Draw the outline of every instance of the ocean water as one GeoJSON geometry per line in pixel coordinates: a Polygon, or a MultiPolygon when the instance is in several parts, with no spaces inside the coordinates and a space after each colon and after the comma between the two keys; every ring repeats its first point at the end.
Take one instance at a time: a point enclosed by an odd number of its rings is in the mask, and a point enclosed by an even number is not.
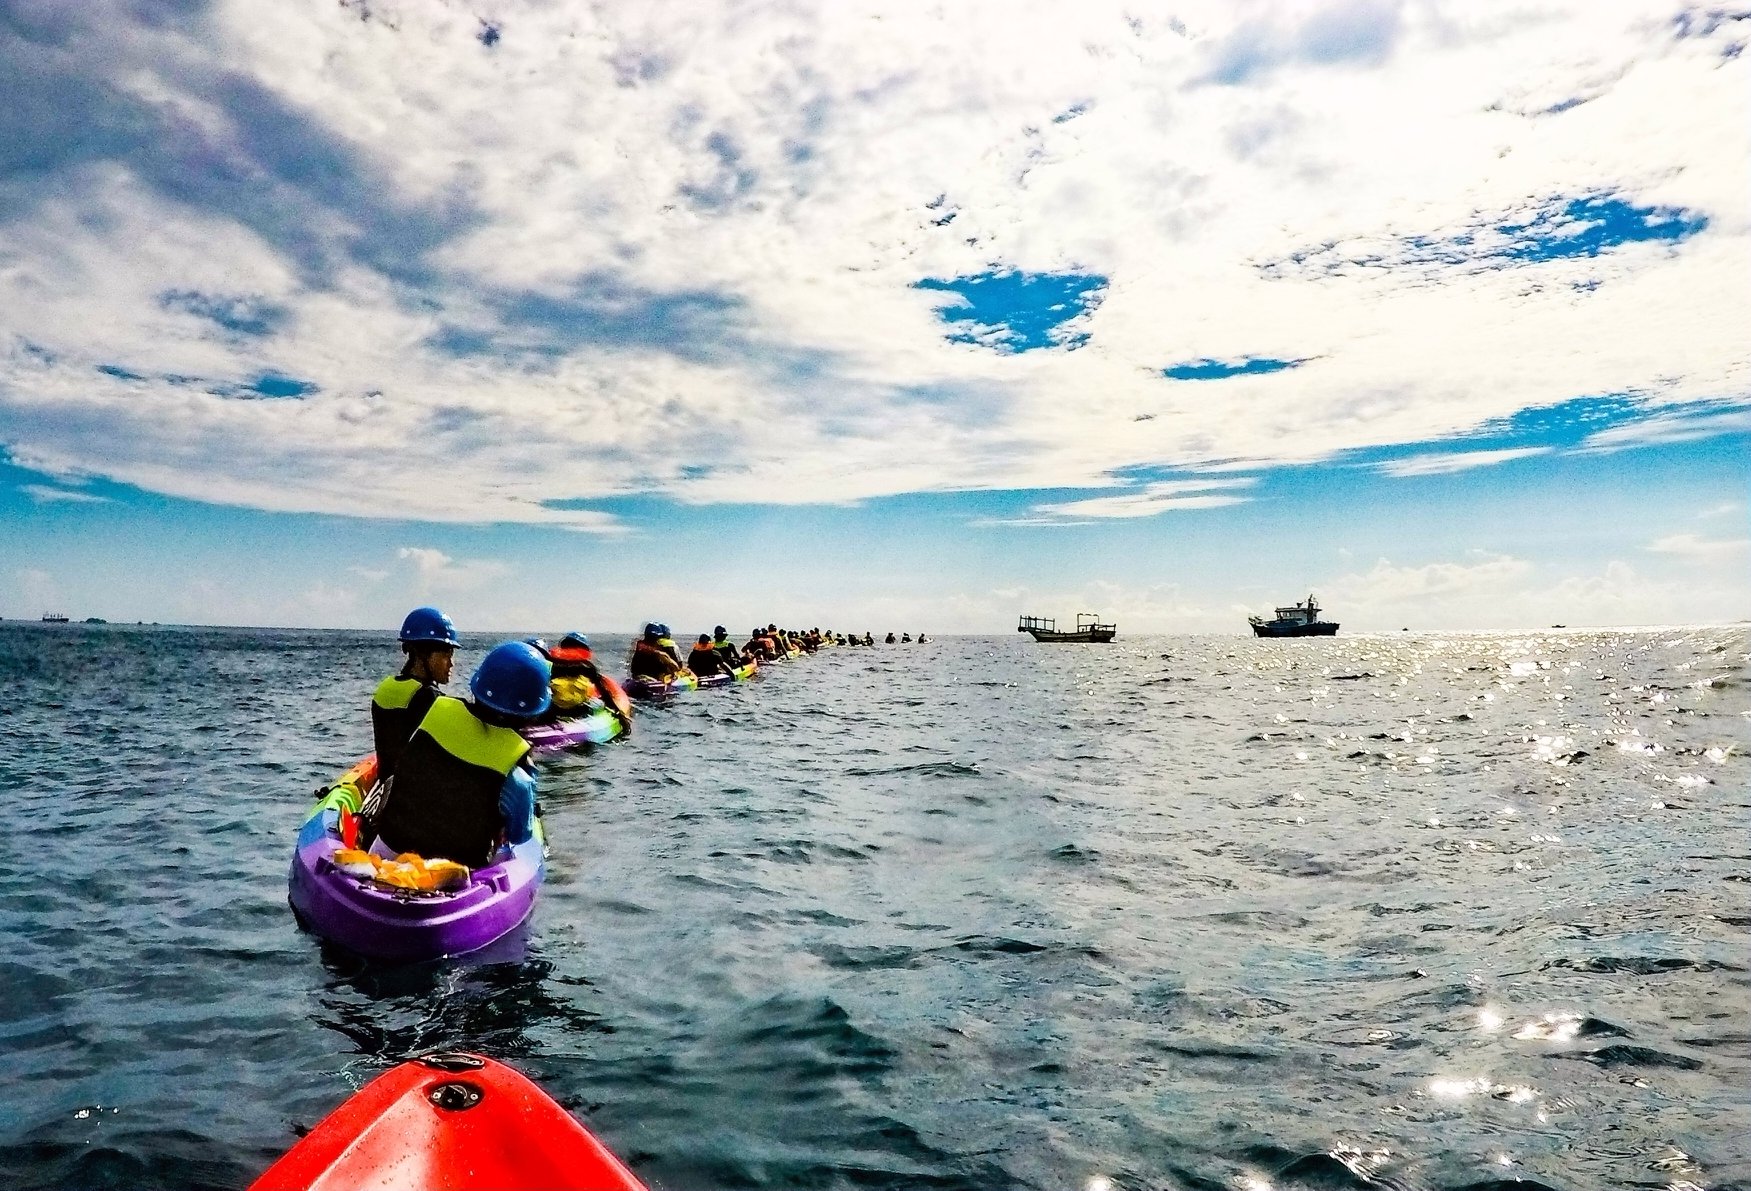
{"type": "MultiPolygon", "coordinates": [[[[1459,1189],[1751,1188],[1751,696],[1748,627],[1265,641],[1229,637],[1125,637],[1110,646],[1040,646],[1016,635],[820,653],[741,685],[642,711],[629,741],[544,762],[541,794],[552,845],[550,878],[529,928],[490,954],[416,967],[374,967],[297,930],[285,901],[285,867],[311,792],[368,748],[369,689],[397,660],[387,636],[347,633],[0,624],[0,792],[13,824],[0,881],[0,1187],[241,1187],[362,1082],[407,1056],[435,1048],[472,1048],[509,1061],[547,1087],[656,1188],[1459,1189]]],[[[492,640],[468,638],[456,669],[465,675],[492,640]]]]}

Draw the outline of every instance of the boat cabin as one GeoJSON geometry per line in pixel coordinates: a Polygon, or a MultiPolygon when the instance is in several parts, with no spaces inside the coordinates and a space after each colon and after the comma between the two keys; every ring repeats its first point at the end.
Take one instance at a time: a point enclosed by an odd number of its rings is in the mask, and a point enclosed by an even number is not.
{"type": "Polygon", "coordinates": [[[1274,609],[1276,621],[1304,624],[1312,624],[1318,621],[1320,609],[1313,594],[1309,593],[1306,602],[1274,609]]]}

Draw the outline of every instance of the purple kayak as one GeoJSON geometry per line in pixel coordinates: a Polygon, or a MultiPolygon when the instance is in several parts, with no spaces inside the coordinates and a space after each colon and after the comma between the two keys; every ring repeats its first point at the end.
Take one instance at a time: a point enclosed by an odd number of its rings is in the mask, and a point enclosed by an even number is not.
{"type": "Polygon", "coordinates": [[[733,675],[715,674],[700,678],[688,672],[666,682],[649,678],[634,676],[628,678],[624,684],[626,691],[635,697],[655,700],[666,699],[676,694],[697,689],[710,689],[725,686],[752,678],[759,670],[759,661],[750,661],[734,670],[733,675]]]}
{"type": "Polygon", "coordinates": [[[619,737],[625,732],[625,726],[621,719],[605,708],[599,708],[585,716],[534,725],[520,729],[521,734],[535,752],[554,751],[586,745],[601,745],[619,737]]]}
{"type": "Polygon", "coordinates": [[[668,680],[661,680],[640,676],[629,676],[622,684],[627,694],[634,698],[650,700],[663,700],[678,694],[698,689],[701,681],[690,672],[684,672],[668,680]]]}
{"type": "Polygon", "coordinates": [[[317,801],[299,834],[289,876],[289,900],[300,922],[310,930],[367,957],[400,962],[427,960],[473,952],[505,936],[529,917],[544,876],[545,836],[539,818],[531,841],[498,849],[491,865],[471,871],[466,881],[451,889],[432,891],[399,888],[347,873],[335,865],[334,854],[348,847],[364,792],[375,783],[376,761],[372,755],[348,771],[317,801]]]}

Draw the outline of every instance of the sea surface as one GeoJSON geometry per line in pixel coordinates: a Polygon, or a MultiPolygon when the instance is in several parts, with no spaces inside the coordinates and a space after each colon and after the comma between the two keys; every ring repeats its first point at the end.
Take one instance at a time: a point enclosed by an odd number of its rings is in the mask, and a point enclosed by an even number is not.
{"type": "MultiPolygon", "coordinates": [[[[408,968],[371,965],[299,931],[286,904],[286,865],[313,791],[369,748],[368,694],[399,657],[388,634],[0,624],[0,795],[11,821],[0,876],[0,1187],[240,1188],[358,1086],[403,1058],[437,1048],[473,1048],[515,1064],[575,1113],[654,1188],[1234,1189],[1381,1188],[1427,1191],[1751,1188],[1751,628],[1257,640],[1235,637],[1123,637],[1113,645],[1037,645],[1017,634],[821,652],[737,686],[642,710],[630,740],[542,764],[551,875],[528,929],[491,954],[408,968]]],[[[467,637],[456,670],[465,676],[494,639],[467,637]]]]}

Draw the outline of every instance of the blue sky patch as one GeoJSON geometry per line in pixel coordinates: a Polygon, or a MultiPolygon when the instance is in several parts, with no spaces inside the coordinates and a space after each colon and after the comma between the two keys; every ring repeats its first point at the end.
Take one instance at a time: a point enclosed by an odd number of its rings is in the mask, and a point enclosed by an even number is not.
{"type": "Polygon", "coordinates": [[[953,330],[946,336],[951,342],[973,344],[1008,353],[1058,347],[1074,350],[1088,342],[1089,333],[1074,329],[1069,324],[1097,308],[1108,285],[1108,278],[1099,274],[1063,273],[1032,273],[1010,270],[981,273],[947,280],[928,278],[914,283],[914,288],[953,294],[959,299],[939,306],[939,316],[953,330]]]}
{"type": "Polygon", "coordinates": [[[1387,242],[1387,246],[1370,252],[1364,242],[1330,243],[1260,265],[1260,271],[1268,277],[1347,274],[1362,269],[1497,268],[1562,259],[1592,258],[1628,244],[1651,242],[1679,243],[1708,228],[1708,216],[1679,206],[1639,205],[1620,196],[1598,193],[1573,197],[1553,197],[1521,210],[1495,213],[1447,236],[1411,235],[1387,242]]]}
{"type": "Polygon", "coordinates": [[[286,399],[304,398],[318,391],[318,386],[312,382],[297,379],[273,372],[266,372],[251,383],[242,387],[239,395],[252,394],[263,398],[286,399]]]}
{"type": "Polygon", "coordinates": [[[289,311],[285,307],[258,297],[230,295],[207,294],[192,290],[169,290],[159,295],[159,303],[164,309],[180,311],[208,320],[225,330],[238,334],[259,337],[270,335],[282,327],[289,317],[289,311]]]}
{"type": "Polygon", "coordinates": [[[1507,237],[1509,243],[1497,253],[1503,259],[1537,261],[1571,257],[1593,257],[1608,249],[1630,243],[1654,241],[1679,242],[1705,229],[1708,223],[1706,216],[1669,206],[1639,206],[1615,196],[1590,195],[1550,205],[1519,221],[1509,220],[1498,224],[1495,230],[1507,237]]]}
{"type": "Polygon", "coordinates": [[[1285,360],[1266,358],[1249,358],[1234,362],[1205,358],[1171,366],[1161,371],[1164,377],[1174,380],[1200,380],[1223,379],[1240,375],[1256,375],[1274,373],[1300,366],[1305,360],[1285,360]]]}

